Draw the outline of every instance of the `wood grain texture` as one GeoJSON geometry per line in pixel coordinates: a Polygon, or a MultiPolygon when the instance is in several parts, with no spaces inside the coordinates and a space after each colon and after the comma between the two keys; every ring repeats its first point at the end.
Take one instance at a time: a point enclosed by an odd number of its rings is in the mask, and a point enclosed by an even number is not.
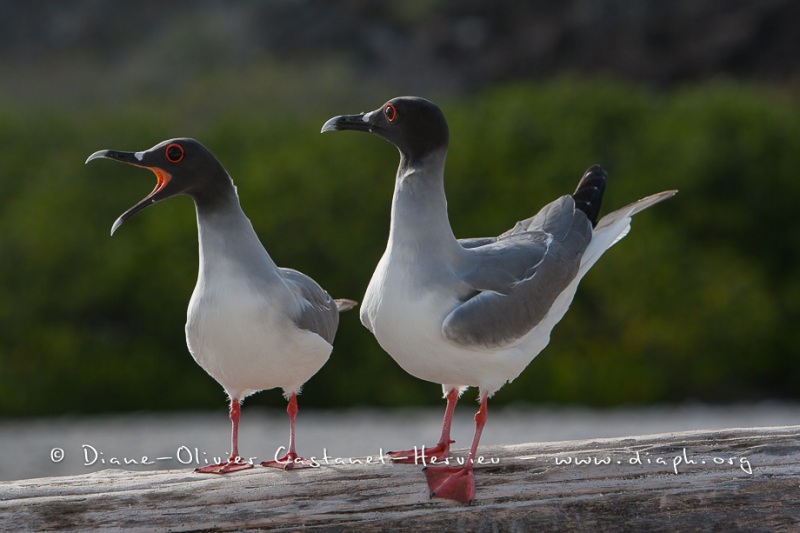
{"type": "MultiPolygon", "coordinates": [[[[95,530],[104,528],[172,531],[268,529],[291,531],[309,527],[316,531],[567,531],[800,531],[800,426],[787,427],[688,432],[636,437],[490,447],[479,450],[489,464],[476,465],[477,500],[469,507],[446,500],[430,500],[421,466],[382,464],[323,464],[318,468],[289,472],[258,468],[225,476],[201,475],[188,470],[141,472],[106,470],[84,475],[0,482],[0,528],[18,530],[95,530]]],[[[464,450],[456,450],[454,457],[464,457],[464,450]]]]}

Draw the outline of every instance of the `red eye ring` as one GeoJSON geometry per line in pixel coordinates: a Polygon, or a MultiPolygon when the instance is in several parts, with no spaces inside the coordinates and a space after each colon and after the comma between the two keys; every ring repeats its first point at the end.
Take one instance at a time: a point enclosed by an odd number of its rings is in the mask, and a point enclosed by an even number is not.
{"type": "Polygon", "coordinates": [[[182,146],[176,143],[172,143],[166,147],[165,152],[166,157],[170,162],[174,163],[178,163],[183,159],[184,155],[184,150],[182,146]]]}
{"type": "Polygon", "coordinates": [[[384,114],[387,120],[391,123],[395,121],[397,117],[397,110],[395,106],[391,103],[387,103],[384,108],[384,114]]]}

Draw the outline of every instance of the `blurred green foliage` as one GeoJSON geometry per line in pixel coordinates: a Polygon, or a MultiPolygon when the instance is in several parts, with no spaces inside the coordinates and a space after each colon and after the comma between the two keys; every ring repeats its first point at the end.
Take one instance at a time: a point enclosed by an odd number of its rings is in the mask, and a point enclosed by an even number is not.
{"type": "MultiPolygon", "coordinates": [[[[451,124],[451,144],[446,181],[451,221],[458,237],[498,234],[560,194],[571,193],[586,166],[599,162],[611,173],[603,212],[664,189],[679,188],[679,196],[636,217],[631,234],[603,257],[583,282],[570,312],[555,330],[549,346],[517,380],[497,393],[497,403],[521,400],[605,405],[690,400],[725,401],[799,397],[800,357],[791,331],[800,320],[799,232],[796,201],[800,196],[800,105],[771,89],[718,83],[660,93],[613,82],[566,80],[547,84],[506,86],[476,95],[440,102],[451,124]]],[[[354,108],[328,109],[318,102],[301,113],[233,101],[213,114],[165,101],[125,110],[0,110],[0,415],[18,416],[115,410],[223,407],[223,390],[192,361],[184,342],[185,311],[197,274],[197,241],[193,207],[186,197],[163,202],[130,219],[112,239],[107,235],[114,218],[148,192],[155,179],[146,171],[108,162],[82,163],[97,149],[143,150],[168,137],[194,136],[216,153],[236,182],[243,207],[277,264],[297,268],[318,280],[333,296],[360,299],[385,245],[397,152],[379,138],[353,133],[318,135],[322,123],[332,115],[376,108],[388,94],[354,108]]],[[[300,402],[305,406],[408,405],[439,402],[440,387],[407,376],[378,346],[353,312],[343,315],[332,359],[308,384],[300,402]]],[[[279,392],[261,393],[247,402],[283,406],[279,392]]]]}

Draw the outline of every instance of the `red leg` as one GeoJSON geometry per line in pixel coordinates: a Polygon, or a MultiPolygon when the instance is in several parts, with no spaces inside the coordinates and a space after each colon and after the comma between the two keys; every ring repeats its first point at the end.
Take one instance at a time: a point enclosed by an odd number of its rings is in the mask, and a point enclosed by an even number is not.
{"type": "Polygon", "coordinates": [[[439,461],[443,460],[449,456],[450,446],[454,441],[450,439],[451,424],[454,411],[459,395],[458,389],[451,389],[446,396],[447,404],[442,426],[442,432],[438,443],[431,447],[425,447],[387,453],[394,463],[412,464],[426,464],[432,460],[439,461]]]}
{"type": "Polygon", "coordinates": [[[475,416],[476,428],[472,445],[464,466],[457,467],[443,466],[431,466],[424,469],[430,491],[431,497],[446,498],[469,504],[475,497],[475,486],[473,472],[474,463],[480,438],[487,419],[487,405],[488,395],[482,393],[480,407],[475,416]]]}
{"type": "Polygon", "coordinates": [[[297,455],[295,448],[295,421],[298,410],[296,394],[292,392],[287,408],[287,412],[290,422],[290,435],[288,452],[282,457],[274,460],[265,461],[260,464],[263,466],[277,468],[288,470],[303,468],[308,468],[313,466],[312,462],[297,455]]]}
{"type": "Polygon", "coordinates": [[[235,398],[230,398],[230,409],[229,414],[232,425],[231,440],[231,454],[228,461],[197,468],[195,471],[199,473],[205,473],[224,474],[241,470],[252,468],[252,464],[246,461],[239,455],[238,448],[238,430],[241,410],[239,400],[235,398]]]}

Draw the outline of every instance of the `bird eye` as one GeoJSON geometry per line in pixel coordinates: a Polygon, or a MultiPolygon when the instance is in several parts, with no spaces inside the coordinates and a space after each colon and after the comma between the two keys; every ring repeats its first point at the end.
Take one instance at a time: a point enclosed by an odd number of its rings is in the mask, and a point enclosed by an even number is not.
{"type": "Polygon", "coordinates": [[[166,156],[169,161],[173,163],[177,163],[181,161],[184,156],[184,151],[183,147],[176,143],[172,143],[166,147],[166,156]]]}
{"type": "Polygon", "coordinates": [[[384,110],[384,114],[386,118],[390,123],[395,121],[397,117],[397,111],[394,105],[390,103],[386,103],[384,110]]]}

